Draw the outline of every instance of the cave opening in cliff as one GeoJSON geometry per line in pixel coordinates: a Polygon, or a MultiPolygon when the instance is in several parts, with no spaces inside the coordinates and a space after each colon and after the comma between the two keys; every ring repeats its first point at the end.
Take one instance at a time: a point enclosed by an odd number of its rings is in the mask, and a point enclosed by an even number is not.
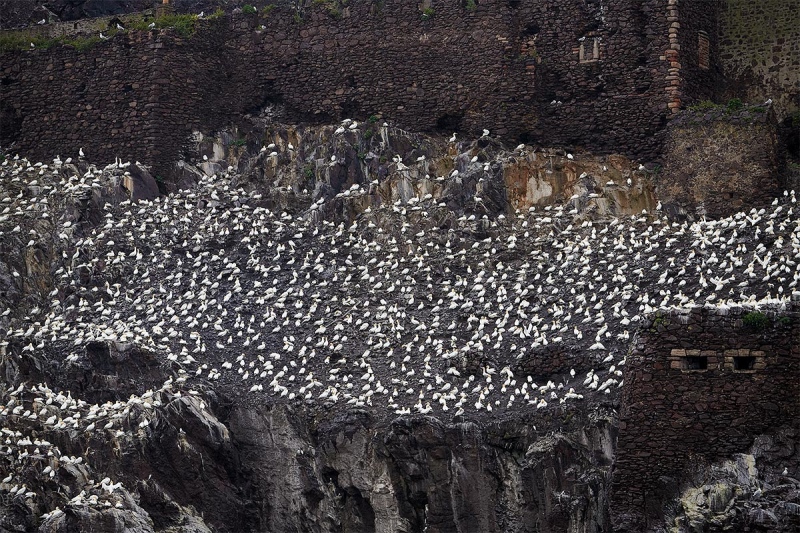
{"type": "Polygon", "coordinates": [[[784,132],[784,142],[788,153],[795,159],[800,159],[800,112],[797,112],[785,118],[782,124],[784,132]]]}
{"type": "Polygon", "coordinates": [[[436,129],[441,132],[460,132],[463,118],[463,114],[457,113],[455,114],[446,114],[439,117],[436,122],[436,129]]]}

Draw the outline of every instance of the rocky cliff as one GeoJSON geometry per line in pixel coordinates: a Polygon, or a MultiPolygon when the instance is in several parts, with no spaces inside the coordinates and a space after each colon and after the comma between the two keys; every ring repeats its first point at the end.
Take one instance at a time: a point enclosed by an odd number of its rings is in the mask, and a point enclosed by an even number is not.
{"type": "MultiPolygon", "coordinates": [[[[660,210],[653,174],[626,159],[537,150],[524,144],[510,151],[491,136],[445,140],[405,132],[381,121],[348,122],[318,129],[268,125],[260,130],[194,136],[194,159],[181,162],[174,182],[165,182],[140,165],[117,161],[100,168],[73,154],[42,164],[10,158],[2,166],[0,295],[2,340],[2,528],[12,531],[610,531],[613,501],[628,501],[610,483],[618,433],[619,390],[624,390],[630,342],[657,307],[785,305],[796,282],[794,196],[788,193],[769,206],[716,221],[670,222],[660,210]]],[[[708,507],[689,484],[674,517],[683,524],[740,524],[717,514],[746,505],[760,510],[765,529],[779,532],[785,522],[773,519],[793,510],[793,483],[767,477],[766,482],[739,480],[750,492],[708,507]],[[782,512],[748,503],[757,485],[782,512]]],[[[748,474],[753,479],[771,470],[758,466],[748,474]]]]}

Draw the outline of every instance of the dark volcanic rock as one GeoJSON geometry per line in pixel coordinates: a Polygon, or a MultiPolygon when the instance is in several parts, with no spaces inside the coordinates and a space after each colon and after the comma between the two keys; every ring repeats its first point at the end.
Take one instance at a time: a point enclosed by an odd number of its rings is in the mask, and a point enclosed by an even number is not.
{"type": "MultiPolygon", "coordinates": [[[[796,217],[793,194],[749,216],[681,224],[641,211],[656,202],[645,176],[623,157],[595,158],[521,146],[510,153],[492,138],[449,142],[371,123],[368,131],[276,126],[243,137],[223,132],[211,139],[198,136],[196,156],[202,170],[184,162],[181,189],[149,201],[131,201],[133,194],[155,194],[147,169],[117,162],[101,170],[83,160],[41,164],[13,158],[2,164],[0,339],[1,516],[6,530],[124,530],[165,532],[520,532],[609,532],[610,471],[618,433],[639,480],[658,475],[663,465],[649,463],[640,443],[699,434],[662,429],[670,414],[661,399],[633,412],[657,416],[647,435],[639,417],[616,428],[619,391],[637,391],[633,403],[697,375],[687,414],[713,393],[715,405],[744,396],[728,394],[729,374],[664,374],[664,346],[652,343],[653,371],[632,356],[636,368],[621,382],[639,326],[665,332],[664,342],[674,343],[679,318],[648,321],[653,309],[687,305],[727,310],[724,328],[697,333],[716,347],[733,341],[740,304],[785,304],[793,285],[796,217]]],[[[726,485],[716,489],[705,514],[725,525],[735,491],[726,485]]],[[[771,482],[777,504],[793,510],[792,484],[771,482]]],[[[776,365],[767,374],[739,374],[744,383],[783,373],[776,365]]],[[[729,438],[725,458],[750,444],[729,438]]],[[[758,351],[787,350],[785,335],[758,351]]],[[[722,429],[741,427],[733,416],[717,420],[722,429]]],[[[753,512],[763,523],[773,511],[760,507],[753,512]]]]}

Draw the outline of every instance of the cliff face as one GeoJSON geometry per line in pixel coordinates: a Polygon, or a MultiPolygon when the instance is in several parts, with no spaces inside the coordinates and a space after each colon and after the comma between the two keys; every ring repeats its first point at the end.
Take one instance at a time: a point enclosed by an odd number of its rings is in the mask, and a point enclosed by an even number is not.
{"type": "Polygon", "coordinates": [[[684,488],[677,503],[664,517],[663,526],[681,533],[706,528],[720,530],[744,530],[748,528],[775,531],[796,531],[800,526],[800,482],[788,466],[798,464],[797,426],[788,425],[772,434],[760,436],[754,439],[752,447],[745,453],[735,454],[729,459],[709,465],[698,465],[694,473],[693,480],[684,488]]]}
{"type": "MultiPolygon", "coordinates": [[[[148,428],[109,440],[92,438],[79,431],[57,432],[16,426],[36,440],[48,441],[59,450],[60,460],[40,458],[38,469],[50,464],[57,473],[57,484],[44,482],[48,490],[100,496],[99,506],[73,504],[39,522],[37,509],[46,501],[6,500],[1,526],[8,530],[51,532],[92,530],[145,532],[156,531],[208,532],[265,531],[364,532],[433,531],[437,532],[544,531],[608,532],[608,474],[615,442],[611,410],[598,409],[591,416],[579,415],[556,431],[537,431],[529,420],[519,419],[503,423],[444,422],[434,417],[405,417],[379,421],[365,411],[314,417],[302,407],[237,405],[219,397],[219,404],[206,406],[197,398],[162,392],[163,407],[150,414],[148,428]],[[107,476],[126,487],[105,490],[98,478],[107,476]],[[68,456],[86,457],[82,464],[67,463],[68,456]]],[[[18,473],[14,483],[41,486],[34,473],[18,473]]],[[[14,374],[3,361],[9,383],[15,383],[14,374]]]]}
{"type": "MultiPolygon", "coordinates": [[[[628,349],[653,307],[701,302],[710,306],[736,286],[745,305],[781,304],[796,281],[794,195],[756,212],[714,221],[671,223],[659,211],[649,172],[618,156],[601,158],[521,146],[510,152],[490,136],[448,141],[405,132],[380,121],[312,128],[273,125],[244,134],[194,135],[196,160],[182,162],[175,182],[162,182],[140,165],[115,162],[102,170],[79,158],[38,166],[20,159],[3,161],[1,237],[5,253],[0,259],[0,370],[6,379],[0,392],[2,527],[14,531],[68,532],[82,530],[161,532],[252,531],[613,531],[612,514],[639,517],[653,500],[637,501],[641,480],[664,474],[684,483],[663,501],[675,502],[675,518],[691,524],[736,522],[721,516],[725,487],[707,506],[705,484],[734,484],[729,472],[718,476],[712,465],[736,453],[751,454],[756,465],[736,486],[770,488],[765,500],[793,510],[794,481],[773,476],[787,443],[750,451],[758,433],[776,433],[766,416],[720,454],[707,457],[708,478],[686,477],[680,461],[650,468],[642,447],[682,435],[672,426],[672,406],[654,397],[693,375],[676,368],[663,373],[676,338],[654,339],[645,355],[628,349]],[[620,391],[625,399],[622,426],[618,417],[620,391]],[[731,252],[730,265],[715,259],[731,252]]],[[[705,381],[695,376],[696,395],[687,395],[678,424],[702,422],[701,401],[732,386],[724,372],[705,381]]],[[[733,420],[730,409],[759,414],[735,401],[712,431],[722,439],[733,420]]],[[[736,326],[733,318],[714,337],[724,355],[736,326]]],[[[785,349],[779,331],[755,351],[785,349]]],[[[793,376],[776,358],[768,376],[793,376]]],[[[768,531],[781,531],[757,503],[768,531]]],[[[744,496],[724,500],[736,508],[749,504],[744,496]]],[[[734,376],[765,384],[757,372],[734,376]]],[[[795,474],[792,454],[783,466],[795,474]]],[[[742,348],[758,340],[741,337],[742,348]]]]}
{"type": "MultiPolygon", "coordinates": [[[[376,406],[343,408],[313,401],[287,403],[254,397],[235,383],[220,389],[204,381],[188,385],[186,372],[168,364],[150,347],[94,335],[81,344],[79,362],[64,343],[48,341],[31,354],[14,332],[2,344],[3,426],[14,430],[13,454],[2,462],[5,491],[26,489],[4,505],[2,526],[10,530],[53,532],[100,529],[106,531],[453,531],[609,531],[608,492],[615,437],[613,399],[509,416],[396,415],[376,406]],[[33,419],[22,415],[30,408],[41,415],[33,419]],[[24,495],[31,491],[43,494],[39,499],[24,495]]],[[[377,124],[369,130],[334,134],[333,129],[274,128],[265,139],[281,157],[255,147],[256,159],[228,133],[215,140],[197,137],[199,167],[211,173],[238,166],[237,185],[263,191],[272,209],[304,213],[323,228],[327,220],[353,221],[390,196],[412,208],[427,193],[457,209],[470,205],[492,216],[579,196],[586,216],[595,217],[626,210],[627,195],[638,199],[648,180],[623,159],[567,158],[564,154],[518,151],[513,157],[489,138],[453,146],[377,124]],[[552,190],[548,196],[528,196],[529,186],[519,185],[523,170],[552,190]],[[305,186],[332,200],[330,205],[309,210],[305,186]],[[587,174],[604,172],[621,183],[614,188],[587,174]],[[384,154],[406,153],[407,169],[385,158],[384,154]],[[444,181],[435,176],[460,169],[457,179],[444,181]],[[490,181],[478,176],[486,164],[494,167],[490,181]],[[505,182],[521,189],[507,195],[505,182]],[[357,183],[370,193],[351,193],[357,183]],[[638,180],[628,193],[626,179],[638,180]],[[608,198],[594,191],[609,187],[608,198]]],[[[66,247],[84,241],[109,222],[108,210],[132,197],[147,201],[158,199],[157,183],[145,168],[108,168],[96,185],[49,197],[48,216],[25,221],[26,231],[41,235],[34,254],[20,248],[3,258],[2,293],[4,327],[12,328],[46,305],[47,296],[62,285],[56,280],[66,247]],[[59,224],[65,230],[52,233],[51,223],[59,224]],[[11,272],[27,272],[24,282],[11,272]]],[[[545,379],[595,364],[593,358],[555,361],[526,366],[523,373],[545,379]]],[[[7,182],[11,189],[38,194],[53,182],[7,182]]],[[[56,172],[67,177],[93,172],[85,162],[66,164],[56,172]]],[[[190,186],[199,171],[186,162],[183,186],[190,186]]],[[[482,376],[478,358],[464,362],[468,372],[482,376]]],[[[374,220],[391,229],[390,215],[376,213],[374,220]]],[[[12,226],[3,236],[11,246],[16,234],[12,226]]],[[[81,268],[82,285],[96,274],[81,268]]]]}
{"type": "Polygon", "coordinates": [[[521,419],[505,424],[444,423],[434,418],[399,418],[384,426],[375,423],[368,414],[355,412],[319,422],[309,436],[309,426],[291,427],[292,414],[281,408],[233,412],[230,423],[244,466],[254,481],[250,498],[263,503],[256,530],[279,531],[444,531],[607,531],[607,473],[613,441],[610,419],[601,420],[570,433],[558,433],[537,440],[535,430],[521,419]]]}

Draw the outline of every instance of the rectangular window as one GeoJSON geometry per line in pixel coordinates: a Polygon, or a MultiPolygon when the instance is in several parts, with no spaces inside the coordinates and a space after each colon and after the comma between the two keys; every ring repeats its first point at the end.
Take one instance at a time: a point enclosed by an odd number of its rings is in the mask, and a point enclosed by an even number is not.
{"type": "Polygon", "coordinates": [[[755,366],[756,358],[753,356],[738,356],[733,358],[733,366],[735,371],[743,371],[754,370],[755,366]]]}
{"type": "Polygon", "coordinates": [[[709,369],[709,363],[712,368],[717,368],[719,358],[716,352],[712,351],[695,349],[672,349],[669,358],[669,368],[684,371],[705,371],[709,369]]]}
{"type": "Polygon", "coordinates": [[[601,37],[582,37],[579,41],[579,63],[592,63],[600,60],[600,49],[601,37]]]}
{"type": "Polygon", "coordinates": [[[709,69],[710,65],[710,43],[708,35],[706,32],[700,31],[698,34],[698,64],[701,69],[709,69]]]}
{"type": "Polygon", "coordinates": [[[685,369],[688,370],[707,370],[708,366],[708,356],[686,356],[685,369]]]}

